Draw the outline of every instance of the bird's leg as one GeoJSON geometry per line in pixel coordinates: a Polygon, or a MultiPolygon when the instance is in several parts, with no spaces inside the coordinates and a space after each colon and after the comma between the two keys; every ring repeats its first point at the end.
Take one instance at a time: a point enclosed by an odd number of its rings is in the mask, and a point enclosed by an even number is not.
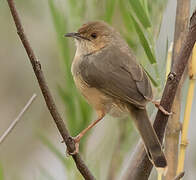
{"type": "Polygon", "coordinates": [[[164,109],[160,104],[160,101],[152,100],[151,101],[155,106],[156,107],[164,114],[170,116],[168,115],[172,115],[172,112],[169,112],[164,109]]]}
{"type": "Polygon", "coordinates": [[[101,120],[102,120],[105,115],[104,111],[97,111],[98,116],[97,120],[96,120],[93,122],[86,128],[82,131],[75,137],[73,138],[75,142],[75,151],[72,153],[68,153],[72,155],[78,153],[79,151],[79,143],[82,137],[93,127],[101,120]]]}

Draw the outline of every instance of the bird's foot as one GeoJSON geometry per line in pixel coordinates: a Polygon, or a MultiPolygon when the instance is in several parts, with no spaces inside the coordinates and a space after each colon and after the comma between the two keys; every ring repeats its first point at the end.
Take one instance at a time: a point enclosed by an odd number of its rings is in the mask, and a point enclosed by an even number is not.
{"type": "Polygon", "coordinates": [[[78,153],[79,151],[79,143],[81,138],[79,134],[78,136],[74,137],[73,138],[73,139],[75,143],[75,150],[73,152],[69,152],[67,148],[66,154],[67,153],[69,155],[74,155],[78,153]]]}
{"type": "Polygon", "coordinates": [[[169,112],[164,109],[160,104],[160,101],[152,101],[152,102],[155,106],[156,107],[165,115],[168,115],[169,116],[173,114],[172,112],[169,112]]]}

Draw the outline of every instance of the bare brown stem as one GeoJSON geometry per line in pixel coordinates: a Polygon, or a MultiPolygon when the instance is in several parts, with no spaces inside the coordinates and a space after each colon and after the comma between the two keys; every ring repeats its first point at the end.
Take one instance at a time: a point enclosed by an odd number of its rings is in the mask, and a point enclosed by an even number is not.
{"type": "Polygon", "coordinates": [[[18,115],[10,125],[8,128],[3,134],[0,138],[0,144],[2,144],[7,137],[11,132],[17,124],[21,118],[28,109],[35,99],[36,98],[36,94],[32,94],[34,95],[32,96],[24,107],[18,115]]]}
{"type": "MultiPolygon", "coordinates": [[[[47,106],[49,111],[52,116],[55,123],[64,141],[67,146],[69,152],[74,152],[75,150],[75,144],[73,139],[69,134],[68,130],[65,124],[58,111],[47,84],[44,75],[42,71],[40,62],[39,62],[34,53],[33,49],[32,49],[28,40],[24,32],[24,31],[19,15],[15,6],[14,0],[7,0],[11,13],[17,29],[17,32],[27,53],[28,56],[33,68],[34,72],[36,76],[41,90],[45,100],[47,106]]],[[[82,175],[86,180],[92,180],[96,179],[94,177],[88,168],[85,164],[80,155],[77,153],[78,154],[72,155],[72,156],[78,169],[82,175]]]]}
{"type": "MultiPolygon", "coordinates": [[[[181,105],[182,88],[186,77],[186,73],[184,73],[178,87],[172,108],[173,115],[169,118],[167,127],[166,131],[165,144],[165,154],[167,159],[168,165],[168,171],[166,177],[163,179],[168,180],[169,180],[173,179],[176,175],[178,160],[178,150],[179,138],[181,127],[180,119],[181,105]]],[[[181,47],[182,46],[185,35],[185,31],[187,30],[188,25],[188,21],[190,10],[190,0],[179,0],[177,1],[176,18],[175,26],[174,41],[174,46],[172,56],[172,66],[176,66],[176,59],[181,47]]]]}
{"type": "MultiPolygon", "coordinates": [[[[176,58],[176,64],[177,65],[173,66],[172,70],[168,76],[168,78],[164,90],[161,101],[160,103],[163,108],[169,112],[171,111],[171,109],[177,90],[179,83],[181,79],[186,66],[188,63],[189,57],[191,53],[196,40],[196,11],[195,11],[190,19],[190,22],[188,31],[186,34],[185,39],[178,55],[176,58]]],[[[142,144],[138,144],[135,151],[132,155],[132,159],[130,161],[129,166],[125,172],[123,178],[123,180],[147,180],[153,167],[147,156],[142,144]]],[[[163,141],[164,134],[165,130],[168,120],[168,116],[164,115],[160,110],[157,113],[153,126],[161,142],[163,141]]]]}

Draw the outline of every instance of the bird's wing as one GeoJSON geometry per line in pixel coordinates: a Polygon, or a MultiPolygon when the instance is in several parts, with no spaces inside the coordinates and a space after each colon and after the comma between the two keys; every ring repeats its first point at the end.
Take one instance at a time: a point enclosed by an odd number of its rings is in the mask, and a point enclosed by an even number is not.
{"type": "Polygon", "coordinates": [[[113,47],[104,48],[101,52],[85,56],[85,58],[81,62],[79,66],[81,76],[84,81],[90,86],[98,89],[108,95],[126,103],[130,103],[135,105],[137,107],[142,107],[146,104],[147,100],[152,98],[152,91],[150,83],[148,78],[146,74],[140,65],[136,61],[135,57],[130,54],[127,54],[118,48],[113,47]]]}

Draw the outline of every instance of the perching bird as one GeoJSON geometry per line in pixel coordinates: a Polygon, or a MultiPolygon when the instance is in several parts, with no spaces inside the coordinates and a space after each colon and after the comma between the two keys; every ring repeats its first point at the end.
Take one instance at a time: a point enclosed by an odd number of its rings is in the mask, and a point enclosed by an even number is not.
{"type": "Polygon", "coordinates": [[[144,70],[137,61],[135,57],[127,44],[116,30],[104,22],[100,21],[93,22],[89,22],[85,24],[75,33],[69,33],[64,36],[69,37],[73,37],[75,40],[77,48],[71,69],[76,86],[81,92],[88,102],[95,110],[98,116],[97,120],[91,124],[77,136],[74,138],[76,145],[76,153],[78,150],[80,140],[85,133],[97,123],[108,113],[114,116],[119,115],[122,113],[129,113],[134,120],[136,126],[143,140],[148,155],[151,161],[155,166],[155,168],[166,169],[167,165],[167,162],[161,147],[160,143],[148,117],[146,109],[146,104],[152,100],[152,88],[148,77],[144,70]]]}

